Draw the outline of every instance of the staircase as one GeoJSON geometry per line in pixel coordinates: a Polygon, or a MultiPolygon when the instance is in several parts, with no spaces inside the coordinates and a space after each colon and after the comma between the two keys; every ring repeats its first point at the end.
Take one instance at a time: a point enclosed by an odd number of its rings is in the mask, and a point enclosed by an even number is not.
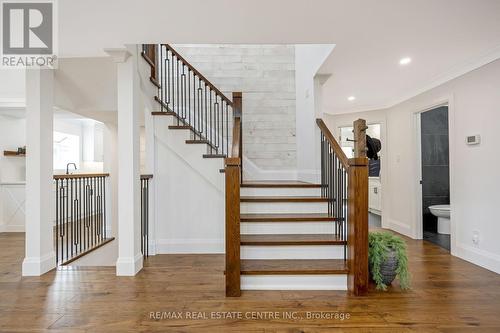
{"type": "Polygon", "coordinates": [[[203,158],[224,158],[224,168],[219,171],[225,174],[226,296],[240,296],[242,290],[347,290],[356,295],[366,294],[368,279],[367,247],[368,191],[368,174],[365,136],[366,122],[359,120],[354,124],[355,158],[348,160],[335,139],[321,119],[316,120],[321,133],[321,183],[315,184],[293,181],[243,181],[242,118],[242,93],[234,92],[231,101],[168,44],[144,45],[142,56],[151,66],[151,81],[159,89],[155,99],[160,109],[152,115],[172,117],[167,127],[169,131],[183,130],[190,134],[185,139],[186,145],[204,145],[203,158]]]}
{"type": "Polygon", "coordinates": [[[321,184],[313,184],[297,182],[245,182],[240,186],[241,195],[240,200],[241,290],[283,289],[306,290],[345,290],[347,286],[347,264],[344,257],[346,242],[337,231],[341,225],[339,219],[328,213],[328,198],[321,197],[321,184]]]}

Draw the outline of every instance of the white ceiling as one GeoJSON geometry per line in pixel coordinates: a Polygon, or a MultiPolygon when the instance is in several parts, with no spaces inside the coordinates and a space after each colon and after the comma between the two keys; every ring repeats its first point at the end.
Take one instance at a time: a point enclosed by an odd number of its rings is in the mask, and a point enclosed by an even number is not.
{"type": "Polygon", "coordinates": [[[331,113],[349,112],[386,107],[494,59],[500,55],[500,0],[326,0],[304,1],[274,0],[189,0],[177,1],[151,0],[87,0],[83,1],[59,1],[59,47],[61,56],[102,56],[104,48],[120,47],[127,43],[158,42],[185,43],[278,43],[295,44],[299,43],[336,44],[335,50],[321,69],[321,73],[333,73],[326,85],[324,103],[325,111],[331,113]],[[404,56],[412,57],[413,61],[408,67],[399,67],[398,60],[404,56]],[[349,95],[357,96],[354,102],[346,101],[349,95]]]}

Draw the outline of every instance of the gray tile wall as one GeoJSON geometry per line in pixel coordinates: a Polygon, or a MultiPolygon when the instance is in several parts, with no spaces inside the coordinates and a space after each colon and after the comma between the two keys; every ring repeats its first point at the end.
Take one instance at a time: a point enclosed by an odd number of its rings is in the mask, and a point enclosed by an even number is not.
{"type": "Polygon", "coordinates": [[[422,113],[421,118],[421,136],[422,158],[422,178],[423,182],[422,186],[423,202],[423,218],[424,230],[433,231],[437,231],[437,218],[430,213],[428,207],[432,205],[443,204],[449,204],[450,191],[449,186],[449,152],[448,129],[448,107],[441,107],[422,113]]]}

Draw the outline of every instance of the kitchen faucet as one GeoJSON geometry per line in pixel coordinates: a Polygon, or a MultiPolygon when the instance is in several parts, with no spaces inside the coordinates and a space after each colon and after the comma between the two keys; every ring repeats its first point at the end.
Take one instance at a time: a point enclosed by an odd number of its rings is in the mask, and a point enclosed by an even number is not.
{"type": "Polygon", "coordinates": [[[66,175],[69,175],[69,166],[71,165],[75,166],[74,167],[75,172],[77,169],[77,167],[75,163],[68,163],[66,169],[66,175]]]}

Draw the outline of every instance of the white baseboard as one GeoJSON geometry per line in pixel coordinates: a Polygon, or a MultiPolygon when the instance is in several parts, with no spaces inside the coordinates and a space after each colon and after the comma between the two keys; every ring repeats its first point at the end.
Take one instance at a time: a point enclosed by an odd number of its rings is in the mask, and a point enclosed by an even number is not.
{"type": "Polygon", "coordinates": [[[56,263],[55,252],[51,252],[41,257],[27,257],[23,260],[22,267],[22,276],[40,276],[56,267],[56,263]]]}
{"type": "Polygon", "coordinates": [[[387,228],[406,236],[414,239],[415,238],[413,234],[412,228],[408,225],[392,219],[388,219],[388,224],[387,228]]]}
{"type": "Polygon", "coordinates": [[[134,276],[142,269],[143,265],[143,257],[142,253],[138,253],[133,257],[118,257],[116,264],[116,276],[134,276]]]}
{"type": "Polygon", "coordinates": [[[330,275],[241,275],[241,289],[244,290],[347,290],[347,275],[343,274],[330,275]]]}
{"type": "Polygon", "coordinates": [[[321,171],[319,170],[299,170],[298,173],[298,180],[301,181],[312,183],[320,183],[321,181],[321,171]]]}
{"type": "Polygon", "coordinates": [[[158,239],[155,244],[156,246],[156,254],[218,254],[225,253],[225,244],[224,239],[158,239]]]}
{"type": "Polygon", "coordinates": [[[0,225],[0,232],[25,232],[25,226],[23,225],[0,225]]]}
{"type": "Polygon", "coordinates": [[[481,249],[477,248],[461,243],[457,243],[454,250],[452,254],[460,258],[482,267],[492,271],[496,273],[500,274],[500,255],[481,249]]]}

